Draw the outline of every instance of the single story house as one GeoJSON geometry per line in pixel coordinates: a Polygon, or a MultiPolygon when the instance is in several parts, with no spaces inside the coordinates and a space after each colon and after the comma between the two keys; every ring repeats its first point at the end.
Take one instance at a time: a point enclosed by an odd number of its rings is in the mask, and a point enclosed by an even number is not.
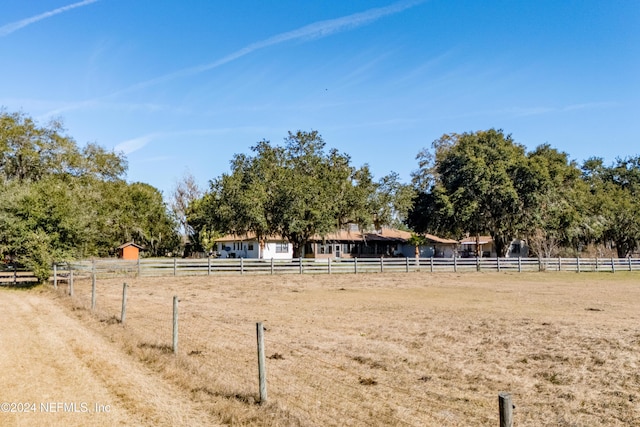
{"type": "Polygon", "coordinates": [[[291,259],[293,256],[293,245],[281,237],[275,236],[269,236],[263,240],[262,245],[254,233],[249,233],[243,236],[233,235],[228,235],[216,240],[216,250],[218,255],[222,258],[243,258],[266,259],[291,259]]]}
{"type": "MultiPolygon", "coordinates": [[[[323,237],[317,236],[305,247],[305,256],[312,258],[347,258],[388,257],[416,257],[416,249],[414,245],[409,243],[412,233],[391,228],[383,228],[377,231],[361,232],[356,229],[344,230],[323,237]]],[[[418,251],[420,257],[453,257],[456,251],[457,241],[449,239],[445,239],[429,234],[423,234],[427,241],[426,245],[419,246],[418,251]]]]}
{"type": "MultiPolygon", "coordinates": [[[[415,257],[416,251],[415,246],[409,243],[412,233],[406,231],[389,228],[366,232],[359,231],[355,226],[347,230],[342,230],[323,236],[314,236],[304,247],[304,257],[317,259],[401,257],[415,257]]],[[[216,240],[216,252],[222,258],[285,259],[293,259],[293,245],[284,238],[279,236],[268,236],[261,244],[253,232],[243,236],[233,235],[228,235],[216,240]]],[[[449,239],[445,239],[429,234],[423,234],[428,244],[419,246],[419,257],[453,257],[456,252],[458,241],[449,239]]]]}

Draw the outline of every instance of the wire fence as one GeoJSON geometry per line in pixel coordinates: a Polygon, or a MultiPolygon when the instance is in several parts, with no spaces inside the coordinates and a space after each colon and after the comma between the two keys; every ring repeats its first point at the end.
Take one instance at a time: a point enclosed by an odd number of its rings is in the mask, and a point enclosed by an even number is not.
{"type": "MultiPolygon", "coordinates": [[[[258,407],[262,400],[259,381],[255,313],[249,305],[246,310],[226,311],[223,297],[200,301],[198,293],[189,287],[172,286],[166,282],[150,285],[153,277],[140,286],[137,280],[140,276],[184,276],[198,274],[325,274],[373,272],[414,271],[440,272],[489,271],[521,272],[530,271],[611,272],[640,270],[640,259],[595,259],[573,258],[539,259],[461,259],[388,259],[311,262],[304,260],[279,261],[219,260],[192,261],[175,259],[147,262],[98,261],[56,265],[53,283],[59,292],[72,297],[75,306],[91,311],[101,322],[123,325],[128,332],[136,337],[137,347],[153,358],[159,355],[172,355],[187,374],[198,379],[197,385],[190,385],[192,393],[231,400],[248,408],[258,407]]],[[[275,425],[409,425],[458,425],[453,414],[460,411],[460,400],[476,411],[464,415],[472,425],[494,424],[498,418],[496,402],[490,396],[469,394],[453,396],[434,392],[429,386],[430,377],[421,378],[409,383],[396,381],[394,369],[381,363],[372,355],[394,353],[394,349],[368,347],[394,344],[368,341],[366,337],[356,337],[347,342],[323,342],[320,331],[292,339],[286,324],[269,324],[265,333],[268,403],[284,421],[275,425]],[[341,351],[340,346],[356,346],[352,352],[341,351]]],[[[512,404],[500,404],[500,417],[512,417],[505,412],[512,404]]],[[[520,416],[527,416],[526,408],[520,408],[520,416]]]]}
{"type": "Polygon", "coordinates": [[[164,258],[144,259],[132,261],[112,259],[85,260],[69,264],[63,263],[55,264],[57,268],[66,269],[70,267],[77,271],[88,273],[95,272],[100,276],[119,277],[152,277],[239,274],[348,274],[391,272],[533,272],[539,271],[594,272],[640,271],[640,258],[575,258],[383,258],[311,259],[300,258],[287,260],[263,259],[217,259],[213,258],[197,259],[164,258]]]}
{"type": "MultiPolygon", "coordinates": [[[[446,421],[446,413],[455,413],[456,399],[430,391],[426,382],[417,381],[409,386],[394,383],[394,372],[366,357],[346,357],[333,346],[302,338],[292,341],[286,330],[286,325],[269,325],[265,332],[265,341],[267,365],[268,402],[260,402],[256,340],[256,324],[250,309],[245,313],[227,313],[223,308],[225,303],[204,305],[186,289],[178,300],[178,310],[174,313],[170,291],[165,287],[139,286],[102,278],[95,271],[57,270],[57,291],[72,298],[75,307],[91,311],[101,322],[121,325],[136,338],[137,347],[152,354],[173,354],[187,374],[197,377],[202,385],[191,388],[191,392],[233,400],[252,407],[259,403],[266,403],[277,408],[277,412],[286,419],[285,425],[320,426],[343,425],[347,426],[396,425],[404,426],[439,425],[446,421]],[[173,322],[177,323],[177,338],[174,334],[173,322]]],[[[484,396],[467,398],[474,407],[496,406],[484,396]]],[[[487,423],[487,418],[479,418],[479,424],[487,423]]]]}

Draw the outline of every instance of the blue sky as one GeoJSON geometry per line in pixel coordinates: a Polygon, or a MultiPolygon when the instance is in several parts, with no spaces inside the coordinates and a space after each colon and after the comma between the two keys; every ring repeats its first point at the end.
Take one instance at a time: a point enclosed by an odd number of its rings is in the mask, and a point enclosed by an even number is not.
{"type": "Polygon", "coordinates": [[[178,180],[190,172],[202,187],[228,169],[233,153],[246,153],[262,138],[279,145],[290,130],[319,130],[327,144],[349,154],[355,167],[368,163],[377,179],[395,170],[408,183],[417,152],[445,133],[501,128],[530,149],[547,142],[579,162],[595,155],[610,163],[617,157],[640,154],[640,2],[636,0],[424,1],[361,0],[339,1],[301,1],[131,0],[3,0],[0,4],[0,105],[9,111],[22,111],[44,124],[51,118],[62,118],[69,134],[81,145],[91,141],[126,153],[129,163],[128,180],[147,182],[169,195],[178,180]]]}

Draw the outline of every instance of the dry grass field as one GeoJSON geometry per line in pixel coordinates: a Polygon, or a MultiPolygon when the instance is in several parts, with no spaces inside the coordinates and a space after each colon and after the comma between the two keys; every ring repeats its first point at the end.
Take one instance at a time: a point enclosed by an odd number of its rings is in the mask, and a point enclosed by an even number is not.
{"type": "MultiPolygon", "coordinates": [[[[235,425],[300,426],[350,425],[479,426],[498,425],[498,392],[507,391],[513,393],[515,426],[640,426],[640,276],[636,273],[474,273],[458,274],[398,273],[394,274],[181,277],[113,279],[97,279],[97,312],[89,313],[91,280],[75,280],[73,301],[65,295],[66,285],[57,292],[42,292],[54,306],[66,308],[59,316],[69,316],[90,334],[106,341],[110,352],[123,353],[113,362],[117,368],[105,363],[103,369],[118,369],[128,387],[118,392],[116,381],[100,380],[111,388],[111,402],[117,407],[111,424],[118,425],[125,412],[166,426],[183,423],[174,415],[162,414],[155,398],[148,404],[155,409],[141,407],[132,396],[127,369],[134,373],[146,370],[150,378],[148,386],[171,391],[171,398],[184,403],[184,425],[220,423],[235,425]],[[256,324],[264,322],[267,360],[268,403],[258,406],[256,324]],[[172,296],[179,296],[179,345],[177,358],[171,351],[172,296]],[[123,280],[128,283],[126,321],[119,325],[123,280]]],[[[59,357],[64,359],[73,348],[60,349],[59,357]]],[[[139,390],[144,397],[155,390],[139,390]]]]}

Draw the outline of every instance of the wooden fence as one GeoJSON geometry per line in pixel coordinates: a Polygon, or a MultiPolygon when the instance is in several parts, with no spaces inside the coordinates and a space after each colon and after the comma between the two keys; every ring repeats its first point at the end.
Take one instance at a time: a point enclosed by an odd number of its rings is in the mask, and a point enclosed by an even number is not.
{"type": "Polygon", "coordinates": [[[406,272],[529,272],[546,271],[569,272],[599,272],[640,271],[640,258],[547,258],[543,259],[529,258],[382,258],[320,259],[263,260],[257,259],[216,259],[212,258],[198,259],[156,258],[131,261],[110,259],[92,260],[57,264],[56,268],[62,271],[72,270],[89,274],[93,272],[101,276],[119,277],[124,276],[150,277],[157,276],[186,276],[224,274],[345,274],[406,272]]]}
{"type": "Polygon", "coordinates": [[[38,280],[32,272],[25,269],[11,267],[0,269],[0,286],[12,286],[17,287],[26,286],[30,286],[38,283],[38,280]]]}

